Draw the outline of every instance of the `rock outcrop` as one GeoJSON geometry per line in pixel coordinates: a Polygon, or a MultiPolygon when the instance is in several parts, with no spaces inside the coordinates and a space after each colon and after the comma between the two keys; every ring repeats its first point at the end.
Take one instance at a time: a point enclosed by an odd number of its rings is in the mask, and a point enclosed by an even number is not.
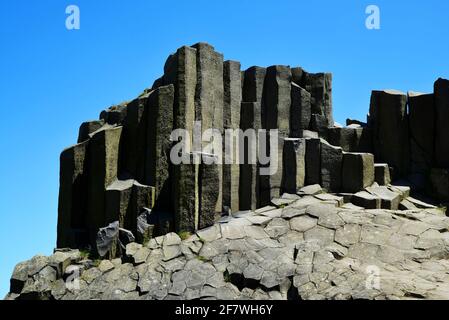
{"type": "Polygon", "coordinates": [[[11,280],[11,291],[6,299],[252,299],[449,298],[449,265],[446,261],[449,247],[449,222],[444,210],[433,205],[449,202],[449,141],[446,134],[449,109],[449,81],[438,79],[433,94],[403,93],[391,90],[373,91],[367,123],[348,119],[346,128],[334,123],[332,112],[332,75],[328,73],[310,73],[298,67],[276,65],[265,68],[256,66],[242,72],[238,61],[227,61],[207,43],[180,48],[167,59],[162,76],[134,100],[111,107],[100,114],[100,119],[83,123],[80,128],[78,143],[62,152],[61,157],[57,248],[51,257],[38,256],[17,266],[11,280]]]}
{"type": "MultiPolygon", "coordinates": [[[[366,209],[343,203],[342,197],[324,193],[319,186],[310,186],[299,191],[303,196],[288,194],[272,202],[278,204],[251,211],[238,212],[232,216],[223,218],[214,226],[198,231],[182,240],[175,232],[154,238],[143,245],[134,242],[127,245],[121,258],[110,260],[92,260],[81,254],[79,250],[59,250],[49,257],[38,256],[16,266],[11,281],[11,291],[6,299],[56,299],[66,300],[109,299],[126,300],[199,299],[276,299],[283,300],[318,299],[449,299],[449,231],[449,220],[440,209],[430,208],[401,211],[393,210],[366,209]]],[[[404,195],[397,190],[392,192],[402,199],[404,195]]],[[[417,200],[410,198],[403,198],[410,203],[417,200]]]]}

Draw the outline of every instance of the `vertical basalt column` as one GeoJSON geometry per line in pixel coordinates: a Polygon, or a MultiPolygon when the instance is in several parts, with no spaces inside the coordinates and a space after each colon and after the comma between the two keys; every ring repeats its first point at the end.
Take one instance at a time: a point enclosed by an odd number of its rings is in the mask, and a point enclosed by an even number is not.
{"type": "Polygon", "coordinates": [[[436,167],[443,168],[449,167],[449,128],[448,124],[449,118],[449,80],[439,78],[434,85],[435,113],[435,155],[434,155],[436,167]]]}
{"type": "Polygon", "coordinates": [[[199,183],[198,178],[199,164],[194,162],[195,158],[191,152],[190,154],[184,156],[189,160],[185,163],[173,166],[173,198],[175,217],[175,228],[178,232],[182,231],[193,232],[197,229],[199,217],[199,183]]]}
{"type": "Polygon", "coordinates": [[[270,175],[261,176],[261,205],[267,204],[271,199],[280,197],[282,188],[283,166],[283,146],[284,138],[288,137],[290,133],[290,117],[292,101],[291,98],[291,85],[292,75],[289,66],[272,66],[267,69],[263,95],[262,116],[263,126],[267,131],[267,144],[268,154],[272,160],[277,156],[277,164],[273,160],[269,164],[272,168],[270,175]],[[271,144],[270,133],[271,130],[278,130],[278,141],[277,145],[271,144]],[[277,168],[272,167],[277,166],[277,168]]]}
{"type": "Polygon", "coordinates": [[[324,141],[322,141],[320,146],[321,158],[321,186],[329,192],[341,192],[342,182],[342,174],[343,152],[340,147],[335,147],[331,145],[324,141]]]}
{"type": "Polygon", "coordinates": [[[264,118],[264,126],[267,130],[274,129],[278,129],[281,136],[286,137],[290,134],[290,111],[292,103],[291,96],[291,81],[292,77],[290,68],[286,66],[272,66],[267,69],[263,96],[264,96],[263,112],[264,118]]]}
{"type": "Polygon", "coordinates": [[[86,244],[89,239],[78,239],[75,230],[85,228],[85,218],[87,203],[87,167],[86,163],[87,149],[88,142],[86,141],[62,151],[60,158],[60,182],[58,212],[57,243],[57,248],[77,248],[86,244]]]}
{"type": "MultiPolygon", "coordinates": [[[[303,71],[301,75],[300,81],[299,85],[305,89],[311,94],[311,98],[312,114],[323,117],[326,121],[319,121],[315,124],[320,124],[323,126],[330,127],[334,125],[332,110],[332,74],[328,73],[318,73],[314,74],[303,71]]],[[[296,70],[295,72],[295,80],[298,76],[296,70]]],[[[324,128],[319,128],[322,130],[324,128]]]]}
{"type": "Polygon", "coordinates": [[[126,220],[130,220],[128,215],[131,213],[131,206],[132,188],[134,180],[130,179],[128,180],[118,180],[114,181],[111,185],[106,188],[105,199],[105,207],[106,211],[105,218],[105,226],[118,220],[120,228],[124,228],[126,220]]]}
{"type": "Polygon", "coordinates": [[[306,144],[306,139],[290,138],[286,138],[284,141],[283,156],[283,160],[284,164],[282,188],[283,192],[292,194],[296,194],[300,188],[304,187],[305,183],[305,166],[306,144]]]}
{"type": "Polygon", "coordinates": [[[409,115],[410,137],[410,172],[414,174],[425,174],[429,172],[432,166],[434,152],[435,138],[435,113],[434,94],[422,94],[413,92],[409,92],[408,95],[409,115]]]}
{"type": "Polygon", "coordinates": [[[294,138],[298,138],[302,137],[302,130],[308,130],[310,126],[311,116],[311,94],[297,84],[293,83],[291,85],[291,99],[290,122],[290,137],[294,138]]]}
{"type": "Polygon", "coordinates": [[[238,161],[238,137],[233,134],[226,134],[239,129],[240,125],[242,93],[240,63],[235,61],[225,61],[224,66],[224,127],[225,131],[223,149],[223,206],[229,208],[233,212],[239,211],[239,190],[240,168],[238,161]]]}
{"type": "Polygon", "coordinates": [[[199,201],[198,224],[198,229],[203,229],[212,226],[219,219],[220,215],[216,210],[220,194],[218,190],[221,182],[220,180],[219,171],[220,166],[217,164],[218,158],[214,155],[201,153],[202,161],[199,170],[198,185],[199,183],[199,201]]]}
{"type": "Polygon", "coordinates": [[[375,159],[377,163],[387,163],[394,168],[394,179],[408,175],[409,161],[409,126],[407,112],[407,95],[398,91],[373,91],[371,96],[370,115],[370,127],[372,128],[375,159]]]}
{"type": "MultiPolygon", "coordinates": [[[[195,98],[195,119],[201,122],[203,132],[209,129],[218,130],[222,136],[224,131],[223,122],[224,91],[223,76],[223,55],[215,51],[213,47],[205,43],[198,43],[193,46],[197,51],[197,80],[195,98]]],[[[222,203],[223,171],[222,164],[218,164],[219,180],[219,195],[215,210],[218,214],[222,212],[222,203]]],[[[209,143],[203,142],[203,147],[209,143]]]]}
{"type": "Polygon", "coordinates": [[[152,91],[150,91],[142,95],[128,104],[128,109],[123,128],[121,154],[121,166],[120,171],[125,174],[129,175],[138,181],[144,181],[145,175],[145,163],[146,131],[145,108],[152,91]]]}
{"type": "Polygon", "coordinates": [[[81,143],[90,139],[89,135],[93,133],[98,130],[105,124],[103,120],[96,120],[98,121],[93,121],[85,122],[80,126],[78,139],[78,143],[81,143]]]}
{"type": "Polygon", "coordinates": [[[264,85],[267,69],[262,67],[254,66],[244,71],[243,83],[242,102],[257,102],[262,103],[264,85]]]}
{"type": "Polygon", "coordinates": [[[106,223],[105,200],[105,192],[107,187],[114,182],[117,177],[118,171],[119,149],[122,131],[122,127],[113,127],[98,131],[90,140],[88,151],[89,156],[88,161],[88,170],[89,174],[88,183],[88,204],[87,225],[90,231],[91,242],[94,243],[98,229],[104,227],[106,223]]]}
{"type": "Polygon", "coordinates": [[[145,166],[145,184],[151,186],[155,186],[155,205],[156,209],[165,210],[169,210],[173,207],[170,198],[171,191],[170,178],[170,170],[171,166],[170,159],[170,152],[172,144],[170,138],[173,128],[173,116],[174,86],[172,85],[160,87],[153,92],[150,97],[146,107],[147,119],[146,149],[145,166]]]}
{"type": "MultiPolygon", "coordinates": [[[[195,96],[197,84],[197,49],[185,46],[179,49],[175,54],[170,56],[167,61],[164,69],[165,73],[163,78],[166,85],[173,84],[175,88],[174,103],[174,129],[186,129],[191,139],[193,135],[193,127],[195,119],[195,96]]],[[[191,148],[187,148],[185,152],[191,152],[191,148]]],[[[191,146],[191,142],[187,145],[191,146]]]]}
{"type": "Polygon", "coordinates": [[[240,140],[239,144],[243,147],[244,153],[242,157],[243,162],[240,166],[239,201],[240,210],[256,210],[260,203],[260,181],[257,157],[258,153],[258,131],[262,128],[261,111],[261,104],[257,102],[243,102],[241,105],[241,128],[244,133],[240,140]]]}
{"type": "Polygon", "coordinates": [[[307,139],[306,142],[306,185],[311,185],[320,184],[321,182],[321,143],[320,139],[307,139]]]}

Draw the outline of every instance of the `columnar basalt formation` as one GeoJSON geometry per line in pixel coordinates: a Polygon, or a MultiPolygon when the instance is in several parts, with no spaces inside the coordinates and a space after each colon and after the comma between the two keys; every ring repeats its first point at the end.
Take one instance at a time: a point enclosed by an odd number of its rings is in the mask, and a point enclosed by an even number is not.
{"type": "MultiPolygon", "coordinates": [[[[449,106],[447,80],[436,81],[434,94],[402,93],[390,90],[373,91],[368,123],[348,119],[347,127],[334,126],[332,112],[332,75],[328,73],[309,73],[299,67],[280,65],[261,67],[255,66],[243,71],[238,61],[227,61],[210,44],[198,43],[180,48],[167,59],[163,75],[137,98],[102,111],[99,120],[82,123],[77,144],[61,154],[61,180],[58,231],[58,247],[91,248],[94,253],[99,230],[117,221],[120,228],[128,231],[137,239],[160,236],[167,232],[192,232],[212,225],[223,215],[261,208],[286,193],[295,195],[303,186],[319,184],[328,192],[344,194],[344,200],[370,204],[374,207],[385,207],[389,200],[387,192],[365,188],[390,185],[391,180],[409,179],[413,190],[435,191],[440,200],[449,200],[449,191],[442,187],[449,164],[445,159],[445,128],[442,121],[449,106]],[[171,136],[174,129],[185,129],[182,136],[171,136]],[[183,160],[175,164],[171,158],[175,153],[183,160]],[[200,136],[204,133],[214,136],[211,141],[200,136]],[[217,136],[222,138],[218,148],[215,143],[217,136]],[[270,135],[275,129],[278,136],[270,135]]],[[[392,207],[399,207],[395,200],[392,207]]]]}
{"type": "Polygon", "coordinates": [[[346,128],[334,124],[332,113],[332,75],[328,73],[308,73],[301,68],[277,65],[266,68],[255,66],[243,71],[238,61],[227,61],[209,44],[182,47],[168,58],[162,76],[134,100],[112,107],[100,113],[100,120],[86,122],[81,125],[77,144],[63,151],[61,155],[57,250],[51,257],[38,256],[15,267],[8,299],[255,299],[448,298],[449,286],[449,219],[444,216],[445,210],[418,199],[415,195],[432,197],[437,204],[449,202],[449,80],[436,80],[434,94],[404,93],[391,90],[373,91],[367,123],[348,119],[346,128]],[[381,288],[366,288],[366,267],[377,265],[383,274],[381,288]],[[66,282],[74,277],[79,281],[80,288],[72,291],[66,282]],[[426,276],[430,271],[438,282],[433,282],[426,276]],[[94,262],[98,257],[103,258],[99,264],[94,262]]]}

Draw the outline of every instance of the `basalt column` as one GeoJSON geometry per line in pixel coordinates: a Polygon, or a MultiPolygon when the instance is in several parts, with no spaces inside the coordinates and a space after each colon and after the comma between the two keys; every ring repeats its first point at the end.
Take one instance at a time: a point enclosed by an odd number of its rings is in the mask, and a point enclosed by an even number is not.
{"type": "MultiPolygon", "coordinates": [[[[180,48],[177,52],[169,57],[164,68],[165,73],[163,78],[165,84],[173,84],[175,88],[174,103],[174,129],[183,129],[187,131],[191,139],[193,134],[193,127],[195,119],[195,96],[197,81],[197,49],[185,46],[180,48]]],[[[190,140],[186,146],[187,147],[186,152],[191,152],[191,140],[190,140]]]]}
{"type": "Polygon", "coordinates": [[[242,93],[240,63],[233,61],[226,61],[224,64],[224,109],[223,111],[225,135],[224,133],[223,156],[224,163],[223,166],[223,207],[228,207],[233,212],[239,211],[239,191],[240,167],[237,161],[239,156],[238,151],[238,144],[239,140],[238,136],[234,135],[240,127],[240,112],[242,97],[242,93]]]}
{"type": "MultiPolygon", "coordinates": [[[[193,46],[197,51],[197,82],[195,96],[195,119],[201,122],[203,132],[209,129],[218,130],[223,137],[223,117],[224,95],[223,72],[223,55],[215,51],[213,47],[205,43],[199,43],[193,46]]],[[[219,171],[218,199],[216,204],[215,213],[222,213],[222,205],[223,171],[222,164],[218,164],[217,170],[219,171]]],[[[209,143],[203,141],[203,147],[209,143]]],[[[213,154],[219,154],[215,150],[213,154]]]]}
{"type": "Polygon", "coordinates": [[[145,148],[147,139],[146,134],[145,108],[152,93],[151,91],[140,96],[128,104],[128,108],[127,114],[124,120],[123,128],[121,154],[121,172],[130,176],[139,181],[144,181],[145,175],[145,148]]]}
{"type": "Polygon", "coordinates": [[[88,240],[86,236],[82,239],[82,231],[85,227],[85,216],[87,204],[87,175],[86,173],[87,169],[86,164],[87,142],[84,142],[67,149],[63,151],[60,157],[60,184],[59,195],[57,245],[58,248],[77,248],[87,244],[88,240]]]}
{"type": "Polygon", "coordinates": [[[257,102],[243,102],[241,106],[241,127],[244,133],[240,140],[240,144],[244,146],[243,164],[240,165],[240,179],[239,198],[240,210],[256,210],[260,205],[260,182],[259,169],[257,157],[259,147],[257,138],[258,132],[262,127],[261,114],[261,105],[257,102]]]}
{"type": "MultiPolygon", "coordinates": [[[[272,160],[278,159],[275,161],[271,161],[269,165],[271,167],[271,174],[262,176],[261,179],[261,205],[268,204],[271,199],[280,197],[282,188],[283,166],[283,148],[284,138],[288,137],[290,133],[290,111],[292,102],[291,99],[291,84],[292,76],[290,68],[286,66],[272,66],[267,68],[263,96],[262,117],[263,125],[267,132],[267,148],[268,154],[272,160]],[[278,143],[277,148],[271,144],[270,130],[278,130],[278,143]]],[[[264,168],[269,166],[263,163],[264,168]]]]}
{"type": "Polygon", "coordinates": [[[372,129],[375,159],[377,163],[387,163],[394,168],[393,177],[396,178],[408,175],[409,161],[409,129],[407,112],[406,108],[407,104],[407,96],[399,91],[372,91],[369,124],[372,129]]]}
{"type": "Polygon", "coordinates": [[[435,117],[434,94],[423,94],[412,92],[408,92],[409,115],[410,137],[410,176],[417,186],[424,187],[425,185],[426,177],[432,166],[434,153],[435,133],[435,117]]]}
{"type": "Polygon", "coordinates": [[[449,128],[448,124],[449,118],[449,80],[442,79],[440,78],[435,82],[434,87],[435,109],[435,163],[437,167],[441,168],[445,168],[449,167],[449,128]]]}
{"type": "Polygon", "coordinates": [[[172,207],[172,203],[170,197],[171,191],[170,170],[171,166],[170,159],[170,152],[172,144],[170,138],[173,128],[173,116],[174,86],[172,85],[160,87],[153,92],[149,98],[146,109],[147,125],[147,133],[145,165],[145,184],[151,186],[155,187],[155,209],[162,211],[171,211],[172,207]]]}
{"type": "Polygon", "coordinates": [[[88,183],[88,192],[87,223],[90,232],[91,242],[94,243],[98,229],[104,227],[106,222],[105,201],[106,200],[105,193],[107,187],[116,180],[118,173],[118,168],[119,150],[122,127],[116,127],[99,130],[89,141],[88,156],[88,170],[89,174],[88,183]]]}

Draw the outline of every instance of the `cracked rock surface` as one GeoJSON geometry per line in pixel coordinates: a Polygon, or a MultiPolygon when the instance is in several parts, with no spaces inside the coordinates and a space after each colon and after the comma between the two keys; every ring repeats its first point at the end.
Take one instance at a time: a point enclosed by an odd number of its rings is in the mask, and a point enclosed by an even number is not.
{"type": "Polygon", "coordinates": [[[338,201],[322,200],[333,198],[321,195],[317,196],[306,195],[286,205],[238,213],[184,240],[174,233],[150,240],[145,246],[134,243],[128,244],[125,256],[121,259],[94,261],[84,258],[78,250],[60,250],[50,257],[37,256],[16,266],[11,281],[11,291],[5,299],[56,299],[60,300],[113,299],[129,300],[146,299],[283,299],[449,299],[449,220],[442,211],[434,208],[398,211],[380,209],[372,210],[343,205],[338,201]]]}

